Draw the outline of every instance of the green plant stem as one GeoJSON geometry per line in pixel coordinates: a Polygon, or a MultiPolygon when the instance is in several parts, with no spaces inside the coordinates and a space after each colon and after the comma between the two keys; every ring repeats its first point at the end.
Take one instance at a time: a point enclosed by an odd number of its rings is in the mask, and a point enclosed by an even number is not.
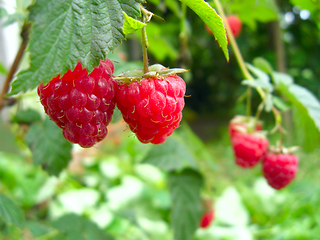
{"type": "MultiPolygon", "coordinates": [[[[241,53],[233,35],[230,27],[227,21],[226,20],[226,16],[224,12],[223,8],[219,0],[214,0],[215,4],[216,4],[219,15],[222,17],[223,21],[225,24],[228,36],[229,41],[232,47],[236,57],[237,61],[242,72],[244,77],[250,81],[254,81],[254,80],[253,76],[249,73],[248,69],[247,69],[241,53]]],[[[273,105],[272,110],[275,116],[277,124],[281,124],[281,117],[279,112],[273,105]]],[[[262,99],[262,101],[265,101],[266,94],[265,93],[260,87],[256,88],[262,99]]],[[[248,98],[251,96],[247,96],[248,98]]]]}
{"type": "Polygon", "coordinates": [[[251,116],[251,88],[249,85],[247,88],[247,107],[246,105],[247,109],[247,116],[251,116]]]}
{"type": "Polygon", "coordinates": [[[144,72],[145,73],[147,73],[149,71],[148,68],[148,60],[147,49],[148,47],[147,40],[146,27],[143,27],[142,30],[142,44],[143,56],[144,72]]]}

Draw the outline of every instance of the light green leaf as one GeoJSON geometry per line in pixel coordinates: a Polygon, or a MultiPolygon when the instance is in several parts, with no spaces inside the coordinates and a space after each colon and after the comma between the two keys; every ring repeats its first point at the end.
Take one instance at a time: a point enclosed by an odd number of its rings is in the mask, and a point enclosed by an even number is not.
{"type": "Polygon", "coordinates": [[[141,29],[146,26],[146,24],[128,16],[125,12],[123,12],[124,18],[125,18],[123,27],[123,31],[125,35],[135,32],[137,30],[141,29]]]}
{"type": "Polygon", "coordinates": [[[59,235],[53,238],[55,240],[110,240],[115,239],[109,235],[102,230],[98,228],[98,226],[92,222],[80,216],[73,214],[69,214],[63,216],[50,224],[55,228],[60,231],[59,235]]]}
{"type": "Polygon", "coordinates": [[[291,106],[290,105],[289,103],[278,97],[277,96],[273,96],[273,102],[276,107],[281,111],[285,111],[289,110],[291,106]]]}
{"type": "Polygon", "coordinates": [[[193,239],[194,233],[198,227],[200,222],[200,218],[203,211],[202,205],[201,204],[200,189],[203,183],[202,176],[196,171],[190,169],[186,169],[180,173],[172,172],[169,174],[168,184],[171,196],[172,203],[171,210],[171,218],[170,222],[174,232],[174,240],[189,240],[193,239]]]}
{"type": "Polygon", "coordinates": [[[175,136],[170,136],[166,141],[166,142],[160,145],[153,145],[142,161],[142,163],[152,164],[164,170],[180,170],[184,168],[189,167],[196,169],[197,165],[192,153],[184,144],[180,139],[175,136]]]}
{"type": "Polygon", "coordinates": [[[24,226],[24,218],[22,210],[9,198],[6,196],[2,194],[0,194],[0,217],[4,219],[6,223],[11,223],[20,228],[23,228],[24,226]]]}
{"type": "Polygon", "coordinates": [[[253,60],[253,62],[254,66],[261,69],[263,71],[271,75],[272,75],[273,69],[270,63],[265,59],[261,57],[258,57],[253,60]]]}
{"type": "Polygon", "coordinates": [[[7,152],[15,154],[19,153],[19,147],[17,143],[15,135],[10,131],[10,125],[4,123],[0,121],[0,151],[7,152]]]}
{"type": "Polygon", "coordinates": [[[0,19],[4,17],[8,16],[8,12],[7,11],[4,7],[0,7],[0,19]]]}
{"type": "Polygon", "coordinates": [[[0,74],[7,75],[8,71],[7,70],[3,64],[4,63],[0,62],[0,74]]]}
{"type": "Polygon", "coordinates": [[[71,150],[72,146],[63,136],[60,128],[58,128],[54,122],[46,118],[44,122],[35,124],[31,126],[26,136],[26,142],[32,151],[33,153],[33,162],[38,165],[40,165],[50,174],[54,175],[58,175],[68,164],[71,159],[71,150]]]}
{"type": "Polygon", "coordinates": [[[272,109],[273,105],[272,94],[268,93],[266,96],[265,103],[265,110],[266,112],[270,112],[272,109]]]}
{"type": "Polygon", "coordinates": [[[215,38],[218,42],[227,60],[228,62],[229,60],[229,55],[227,47],[227,42],[226,31],[223,22],[221,18],[213,8],[206,2],[202,0],[179,0],[184,3],[196,13],[204,22],[210,29],[212,32],[215,38]]]}
{"type": "Polygon", "coordinates": [[[275,85],[283,84],[285,85],[289,85],[293,83],[294,81],[291,75],[285,73],[277,72],[273,72],[272,77],[273,75],[273,81],[275,85]]]}
{"type": "Polygon", "coordinates": [[[243,85],[247,85],[252,87],[255,88],[261,88],[267,91],[268,92],[272,92],[273,90],[273,86],[268,82],[264,81],[261,79],[257,79],[253,81],[251,80],[246,79],[241,82],[243,85]]]}
{"type": "Polygon", "coordinates": [[[42,82],[46,83],[59,74],[63,74],[70,69],[74,69],[76,65],[79,61],[91,72],[101,59],[105,59],[109,51],[113,50],[120,44],[124,37],[122,30],[124,20],[123,11],[132,17],[137,17],[141,14],[139,6],[135,0],[110,0],[106,1],[100,0],[37,0],[30,10],[29,20],[33,22],[33,26],[31,30],[29,50],[31,55],[31,65],[29,69],[18,74],[17,78],[12,84],[12,90],[11,95],[26,91],[34,88],[42,82]]]}
{"type": "Polygon", "coordinates": [[[266,83],[270,83],[270,78],[267,73],[266,73],[260,69],[248,63],[246,63],[247,68],[259,79],[260,79],[266,83]]]}
{"type": "Polygon", "coordinates": [[[318,10],[320,10],[320,6],[319,1],[315,0],[290,0],[291,3],[296,6],[300,9],[304,9],[308,10],[312,13],[314,13],[318,10]]]}

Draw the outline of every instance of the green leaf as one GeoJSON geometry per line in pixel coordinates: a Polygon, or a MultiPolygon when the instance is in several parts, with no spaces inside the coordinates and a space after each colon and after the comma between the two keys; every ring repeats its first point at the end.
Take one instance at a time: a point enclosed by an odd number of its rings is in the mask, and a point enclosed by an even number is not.
{"type": "Polygon", "coordinates": [[[261,69],[263,71],[269,74],[272,74],[273,70],[273,69],[270,63],[265,59],[261,57],[258,57],[253,60],[253,62],[254,66],[261,69]]]}
{"type": "Polygon", "coordinates": [[[16,22],[23,23],[25,20],[25,16],[22,14],[18,12],[12,14],[10,14],[7,19],[2,25],[4,27],[8,26],[16,22]]]}
{"type": "Polygon", "coordinates": [[[96,225],[92,222],[80,216],[73,214],[67,214],[58,219],[53,221],[51,225],[55,228],[60,231],[59,235],[53,238],[57,240],[110,240],[114,239],[102,230],[96,225]]]}
{"type": "Polygon", "coordinates": [[[210,29],[212,32],[215,38],[218,42],[227,60],[228,62],[229,60],[229,55],[227,47],[227,42],[226,31],[223,22],[221,18],[213,8],[206,2],[202,0],[179,0],[184,3],[196,13],[204,22],[210,29]]]}
{"type": "Polygon", "coordinates": [[[70,69],[74,69],[76,65],[79,61],[91,72],[101,59],[105,59],[109,51],[113,50],[120,44],[124,37],[122,30],[124,20],[123,11],[132,17],[138,17],[140,14],[139,4],[134,0],[38,0],[34,4],[30,9],[30,20],[34,23],[31,31],[29,49],[31,56],[31,65],[29,69],[18,74],[17,78],[12,84],[12,90],[11,95],[26,91],[34,88],[42,82],[46,83],[59,74],[63,74],[70,69]]]}
{"type": "Polygon", "coordinates": [[[11,199],[6,196],[2,194],[0,194],[0,217],[2,217],[7,223],[11,223],[20,228],[23,228],[24,226],[24,219],[23,212],[11,199]]]}
{"type": "Polygon", "coordinates": [[[7,11],[4,7],[0,7],[0,19],[4,17],[8,16],[8,12],[7,11]]]}
{"type": "Polygon", "coordinates": [[[141,29],[146,26],[146,24],[128,16],[125,12],[123,12],[124,18],[125,18],[123,27],[123,31],[125,35],[135,32],[137,30],[141,29]]]}
{"type": "Polygon", "coordinates": [[[320,10],[320,6],[319,1],[307,0],[290,0],[290,2],[294,5],[295,5],[300,9],[306,9],[310,11],[312,13],[316,13],[317,10],[320,10]]]}
{"type": "Polygon", "coordinates": [[[273,102],[276,107],[281,111],[285,111],[289,110],[291,106],[290,105],[287,101],[285,101],[282,99],[276,96],[273,96],[273,102]]]}
{"type": "Polygon", "coordinates": [[[196,169],[197,165],[192,153],[184,144],[179,138],[174,135],[168,138],[166,142],[160,145],[153,145],[142,161],[142,163],[152,164],[164,170],[170,171],[171,170],[180,170],[184,168],[188,167],[196,169]]]}
{"type": "Polygon", "coordinates": [[[0,137],[0,151],[7,152],[15,154],[19,153],[19,147],[16,140],[15,136],[10,130],[10,126],[6,124],[5,124],[0,121],[0,136],[6,136],[4,137],[0,137]]]}
{"type": "Polygon", "coordinates": [[[14,117],[13,118],[13,122],[20,124],[30,124],[39,121],[41,121],[41,117],[40,113],[35,110],[31,109],[25,109],[27,110],[22,110],[18,111],[14,117]]]}
{"type": "Polygon", "coordinates": [[[251,80],[246,79],[241,82],[243,85],[247,85],[252,87],[255,88],[261,88],[267,91],[268,92],[272,92],[273,90],[273,86],[268,82],[264,81],[261,79],[257,79],[253,81],[251,80]]]}
{"type": "Polygon", "coordinates": [[[308,90],[305,88],[293,83],[289,84],[285,84],[284,82],[281,82],[278,86],[277,90],[281,92],[292,104],[296,106],[297,110],[301,116],[302,117],[304,118],[303,122],[309,122],[310,125],[310,121],[307,121],[307,118],[310,118],[311,122],[313,122],[318,131],[320,131],[320,103],[318,99],[308,90]]]}
{"type": "Polygon", "coordinates": [[[54,122],[46,118],[44,122],[38,123],[31,126],[26,136],[26,142],[32,151],[33,153],[33,160],[35,164],[40,165],[50,174],[54,175],[58,175],[68,164],[71,159],[71,155],[70,153],[72,146],[63,136],[60,128],[58,128],[54,122]]]}
{"type": "Polygon", "coordinates": [[[295,144],[299,145],[300,146],[307,152],[311,152],[317,148],[319,147],[320,137],[320,133],[312,119],[306,114],[301,113],[301,109],[300,111],[297,107],[293,107],[292,116],[295,131],[294,132],[295,140],[295,144]]]}
{"type": "Polygon", "coordinates": [[[202,214],[203,210],[201,203],[200,191],[203,181],[202,176],[196,171],[190,169],[186,169],[180,173],[172,172],[169,175],[168,184],[171,196],[172,203],[171,210],[171,225],[173,229],[174,233],[174,240],[189,240],[193,239],[194,233],[199,226],[201,214],[202,214]]]}
{"type": "Polygon", "coordinates": [[[4,63],[0,62],[0,74],[7,75],[8,71],[7,70],[3,64],[4,63]]]}
{"type": "Polygon", "coordinates": [[[270,112],[272,109],[273,105],[273,101],[272,94],[268,93],[266,94],[265,105],[265,110],[266,112],[270,112]]]}
{"type": "Polygon", "coordinates": [[[270,78],[267,73],[266,73],[260,69],[248,63],[246,63],[247,68],[259,79],[260,79],[266,83],[270,83],[270,78]]]}

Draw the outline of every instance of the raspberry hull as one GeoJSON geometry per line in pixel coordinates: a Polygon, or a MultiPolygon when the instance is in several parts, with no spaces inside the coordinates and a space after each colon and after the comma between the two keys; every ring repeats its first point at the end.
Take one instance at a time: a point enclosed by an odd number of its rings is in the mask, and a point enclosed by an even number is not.
{"type": "Polygon", "coordinates": [[[213,220],[214,218],[214,211],[213,209],[208,212],[203,214],[201,218],[200,225],[201,228],[205,228],[209,226],[213,220]]]}
{"type": "Polygon", "coordinates": [[[296,173],[298,169],[298,160],[297,156],[293,154],[275,153],[270,152],[266,154],[266,155],[262,163],[262,170],[265,178],[270,186],[276,189],[281,189],[288,185],[295,177],[296,173]]]}
{"type": "Polygon", "coordinates": [[[184,99],[186,88],[185,82],[179,77],[175,75],[161,78],[156,77],[152,78],[145,78],[137,82],[133,82],[129,84],[124,83],[120,85],[117,94],[117,106],[121,112],[124,120],[129,126],[132,132],[134,132],[139,140],[143,143],[147,143],[160,144],[165,142],[166,138],[171,135],[178,126],[182,118],[182,110],[185,104],[184,99]]]}
{"type": "Polygon", "coordinates": [[[44,107],[45,111],[49,116],[63,131],[63,136],[69,141],[73,143],[77,143],[83,147],[90,147],[105,138],[107,134],[107,126],[111,120],[115,105],[115,95],[116,83],[112,78],[112,74],[114,70],[113,63],[108,59],[105,61],[101,61],[99,66],[94,69],[92,73],[88,75],[87,71],[79,62],[73,71],[69,70],[62,77],[58,76],[45,85],[41,83],[38,89],[38,94],[44,107]]]}

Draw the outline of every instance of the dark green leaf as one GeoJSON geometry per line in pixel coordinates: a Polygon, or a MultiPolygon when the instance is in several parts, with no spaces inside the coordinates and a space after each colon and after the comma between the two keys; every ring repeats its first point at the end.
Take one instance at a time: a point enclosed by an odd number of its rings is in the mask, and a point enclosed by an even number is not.
{"type": "Polygon", "coordinates": [[[112,240],[113,238],[100,229],[92,222],[80,216],[73,214],[64,215],[50,224],[55,228],[60,231],[59,235],[52,239],[61,240],[112,240]]]}
{"type": "Polygon", "coordinates": [[[0,217],[2,217],[7,223],[11,223],[20,228],[23,228],[24,226],[24,219],[23,212],[11,199],[6,196],[2,194],[0,194],[0,217]]]}
{"type": "Polygon", "coordinates": [[[31,66],[28,70],[21,72],[13,83],[11,95],[26,91],[36,87],[42,82],[46,83],[59,74],[63,74],[70,69],[74,69],[79,60],[90,73],[99,63],[100,59],[105,59],[109,51],[114,49],[120,44],[124,37],[122,30],[124,20],[123,11],[132,17],[136,17],[140,15],[139,5],[133,0],[37,0],[34,5],[30,8],[30,20],[34,22],[31,35],[29,48],[31,55],[31,66]]]}
{"type": "Polygon", "coordinates": [[[146,24],[128,16],[125,12],[123,12],[125,20],[124,19],[123,31],[125,35],[132,33],[140,29],[141,29],[146,26],[146,24]]]}
{"type": "Polygon", "coordinates": [[[45,225],[40,223],[40,222],[29,221],[28,223],[27,221],[27,226],[30,231],[35,238],[38,238],[42,236],[46,235],[51,232],[53,232],[53,229],[45,225]]]}
{"type": "Polygon", "coordinates": [[[13,122],[15,122],[19,124],[30,124],[39,121],[41,121],[41,115],[36,110],[30,109],[25,109],[27,110],[22,110],[18,111],[14,117],[13,118],[13,122]]]}
{"type": "Polygon", "coordinates": [[[206,2],[202,0],[179,0],[184,3],[196,13],[204,22],[210,29],[212,32],[215,38],[218,42],[227,60],[228,62],[229,60],[229,55],[227,47],[227,42],[226,31],[223,22],[221,18],[213,8],[206,2]]]}
{"type": "Polygon", "coordinates": [[[199,173],[190,169],[186,169],[180,173],[172,172],[169,174],[168,184],[171,196],[172,203],[171,216],[171,225],[173,229],[174,233],[174,240],[189,240],[193,239],[194,233],[198,227],[200,222],[200,218],[203,210],[201,203],[200,190],[203,182],[202,177],[199,173]]]}
{"type": "Polygon", "coordinates": [[[46,118],[44,122],[35,124],[31,126],[26,136],[26,142],[32,151],[33,153],[33,159],[34,163],[38,165],[42,165],[45,170],[50,174],[57,175],[66,167],[71,159],[71,155],[70,153],[72,146],[63,136],[60,128],[58,128],[54,122],[46,118]]]}
{"type": "Polygon", "coordinates": [[[160,145],[153,145],[147,154],[142,161],[144,163],[152,164],[164,170],[180,170],[187,167],[197,168],[196,162],[192,154],[188,148],[184,144],[180,139],[175,136],[170,136],[166,141],[166,142],[160,145]]]}

